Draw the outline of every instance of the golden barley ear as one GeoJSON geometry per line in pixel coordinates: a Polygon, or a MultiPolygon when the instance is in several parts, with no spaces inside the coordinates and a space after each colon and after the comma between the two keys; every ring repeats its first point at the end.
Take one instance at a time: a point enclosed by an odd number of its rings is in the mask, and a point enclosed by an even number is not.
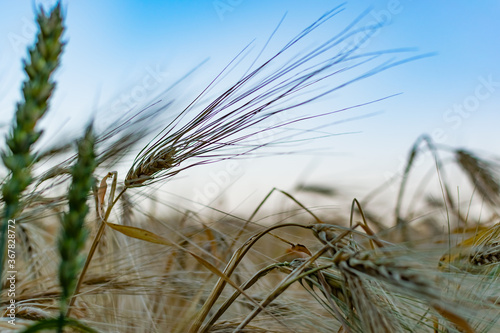
{"type": "MultiPolygon", "coordinates": [[[[378,58],[404,50],[384,50],[376,52],[361,52],[363,43],[379,31],[383,24],[370,24],[360,27],[356,26],[369,12],[364,12],[342,31],[319,45],[289,59],[284,57],[308,35],[331,18],[343,11],[345,5],[341,4],[327,12],[300,32],[273,55],[264,60],[257,62],[258,57],[241,77],[208,103],[192,117],[188,114],[201,105],[203,99],[214,85],[220,83],[225,74],[237,63],[246,52],[246,48],[191,102],[169,123],[162,130],[137,156],[126,177],[125,182],[126,187],[141,187],[173,176],[181,171],[195,166],[243,156],[263,147],[283,143],[281,139],[263,140],[257,139],[258,135],[295,123],[329,115],[377,102],[377,100],[358,104],[352,107],[331,111],[313,116],[300,116],[292,120],[281,120],[275,125],[256,128],[269,119],[276,119],[278,114],[302,107],[359,81],[375,75],[380,72],[420,58],[430,56],[430,54],[419,55],[398,60],[394,58],[359,72],[351,79],[333,83],[326,89],[319,91],[314,88],[344,71],[362,67],[378,58]],[[307,96],[296,101],[292,98],[299,95],[307,96]],[[345,43],[345,48],[339,46],[345,43]]],[[[289,140],[289,136],[282,136],[283,141],[289,140]]]]}
{"type": "Polygon", "coordinates": [[[175,148],[171,147],[165,147],[141,160],[141,162],[136,166],[131,168],[128,173],[125,180],[125,185],[128,187],[140,186],[145,182],[149,180],[153,179],[154,175],[162,171],[167,170],[171,168],[177,164],[175,160],[174,156],[176,152],[175,148]]]}
{"type": "Polygon", "coordinates": [[[500,222],[490,227],[476,232],[475,231],[474,235],[466,239],[448,251],[440,258],[439,269],[444,270],[453,267],[460,270],[475,274],[488,274],[497,267],[500,262],[500,222]]]}

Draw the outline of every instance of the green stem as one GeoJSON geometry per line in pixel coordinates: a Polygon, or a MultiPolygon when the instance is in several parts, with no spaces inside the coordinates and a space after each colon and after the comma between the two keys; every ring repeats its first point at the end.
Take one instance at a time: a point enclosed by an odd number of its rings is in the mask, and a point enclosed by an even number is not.
{"type": "MultiPolygon", "coordinates": [[[[87,271],[91,261],[99,243],[102,236],[104,234],[106,223],[111,213],[112,209],[117,202],[120,197],[124,194],[127,188],[126,186],[112,202],[108,207],[105,214],[104,218],[102,219],[101,224],[91,246],[83,268],[78,281],[73,295],[69,303],[67,312],[66,313],[66,317],[70,316],[72,309],[82,285],[87,271]]],[[[111,194],[115,194],[113,189],[111,194]]]]}

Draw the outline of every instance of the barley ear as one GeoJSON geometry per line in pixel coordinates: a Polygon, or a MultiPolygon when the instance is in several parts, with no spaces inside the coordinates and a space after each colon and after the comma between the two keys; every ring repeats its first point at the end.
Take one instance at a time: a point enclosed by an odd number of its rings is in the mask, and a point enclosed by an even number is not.
{"type": "Polygon", "coordinates": [[[499,203],[500,193],[500,182],[495,173],[495,169],[493,164],[476,156],[472,153],[463,149],[455,150],[455,157],[459,165],[466,174],[481,196],[494,207],[499,203]]]}
{"type": "Polygon", "coordinates": [[[37,122],[46,112],[48,108],[48,101],[56,84],[51,80],[51,76],[58,66],[64,43],[60,40],[64,29],[60,3],[59,2],[47,16],[42,8],[37,18],[39,29],[35,45],[29,49],[29,59],[24,61],[24,69],[27,75],[22,87],[22,95],[24,100],[18,103],[14,122],[6,140],[8,148],[1,153],[2,161],[10,173],[10,178],[2,185],[2,194],[5,206],[3,215],[0,256],[0,264],[4,258],[6,229],[8,220],[14,218],[21,209],[20,196],[32,182],[31,170],[36,158],[31,148],[41,135],[41,131],[35,129],[37,122]]]}
{"type": "Polygon", "coordinates": [[[85,242],[88,233],[84,226],[84,221],[89,209],[87,203],[88,196],[93,185],[94,181],[93,173],[97,165],[94,148],[95,144],[95,138],[91,126],[89,126],[84,137],[78,144],[78,159],[72,169],[72,183],[68,193],[69,211],[62,216],[62,229],[58,244],[61,260],[59,271],[59,279],[62,291],[61,296],[61,317],[66,313],[68,301],[72,296],[75,289],[78,274],[82,266],[84,258],[81,253],[85,246],[85,242]]]}

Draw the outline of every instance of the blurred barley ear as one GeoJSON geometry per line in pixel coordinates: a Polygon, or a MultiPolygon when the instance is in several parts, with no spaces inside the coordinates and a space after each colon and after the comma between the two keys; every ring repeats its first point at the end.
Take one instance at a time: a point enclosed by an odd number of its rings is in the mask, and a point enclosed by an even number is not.
{"type": "Polygon", "coordinates": [[[14,218],[22,210],[21,195],[33,181],[31,171],[37,157],[32,151],[32,147],[41,135],[41,131],[35,129],[37,123],[46,112],[48,108],[48,101],[54,90],[55,84],[51,78],[59,63],[64,44],[61,39],[64,29],[60,3],[58,3],[48,15],[41,8],[37,18],[39,29],[36,42],[29,50],[29,59],[24,61],[24,69],[27,75],[22,87],[22,95],[24,100],[18,103],[14,122],[6,140],[8,148],[1,153],[2,161],[10,173],[10,178],[2,185],[2,195],[4,203],[0,252],[0,272],[4,271],[3,266],[5,247],[5,239],[8,220],[14,218]]]}
{"type": "Polygon", "coordinates": [[[495,171],[494,165],[485,160],[481,159],[470,152],[462,149],[455,150],[455,157],[458,164],[467,175],[472,183],[483,198],[494,208],[500,201],[499,199],[500,195],[500,183],[496,174],[495,171]]]}
{"type": "Polygon", "coordinates": [[[91,126],[89,126],[84,137],[78,144],[78,159],[72,169],[72,183],[68,193],[69,211],[62,217],[62,229],[58,244],[61,261],[59,271],[59,279],[61,287],[61,317],[66,313],[68,301],[71,297],[75,289],[78,275],[83,263],[84,257],[80,254],[84,248],[88,232],[85,228],[84,221],[89,209],[87,203],[89,193],[94,183],[93,173],[96,167],[96,157],[94,149],[95,143],[95,137],[91,126]]]}

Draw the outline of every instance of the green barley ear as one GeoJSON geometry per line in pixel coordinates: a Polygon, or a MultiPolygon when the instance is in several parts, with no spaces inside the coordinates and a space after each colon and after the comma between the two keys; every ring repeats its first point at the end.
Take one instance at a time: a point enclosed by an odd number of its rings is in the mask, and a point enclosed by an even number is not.
{"type": "Polygon", "coordinates": [[[68,302],[74,292],[78,275],[83,263],[84,259],[80,252],[84,249],[87,232],[84,226],[84,221],[88,211],[87,199],[94,182],[93,173],[97,165],[95,151],[95,137],[91,126],[89,126],[84,137],[78,144],[78,159],[72,169],[72,183],[68,193],[69,211],[62,218],[62,229],[59,241],[59,249],[61,260],[59,271],[59,278],[62,291],[61,302],[61,316],[65,315],[68,302]]]}
{"type": "Polygon", "coordinates": [[[31,170],[36,158],[32,151],[32,147],[41,135],[41,131],[35,129],[36,124],[48,109],[48,101],[54,90],[55,84],[50,78],[58,66],[64,43],[60,40],[64,29],[60,3],[59,2],[47,16],[42,8],[37,18],[39,29],[35,45],[29,49],[29,59],[24,61],[24,69],[28,77],[23,83],[22,92],[24,100],[17,104],[14,124],[6,139],[7,149],[1,153],[3,163],[10,172],[11,176],[2,186],[2,194],[5,206],[4,217],[2,224],[0,263],[2,263],[4,258],[5,236],[8,219],[14,218],[21,209],[20,198],[22,193],[32,182],[31,170]]]}

